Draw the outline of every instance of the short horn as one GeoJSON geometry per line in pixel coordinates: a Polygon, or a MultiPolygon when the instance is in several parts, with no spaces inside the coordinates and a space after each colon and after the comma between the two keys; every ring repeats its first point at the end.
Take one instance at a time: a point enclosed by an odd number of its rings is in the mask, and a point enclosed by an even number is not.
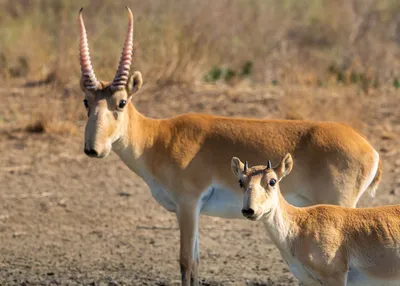
{"type": "Polygon", "coordinates": [[[244,172],[247,172],[248,167],[248,163],[249,162],[245,161],[244,168],[244,172]]]}
{"type": "Polygon", "coordinates": [[[268,160],[267,165],[267,169],[271,169],[271,162],[272,161],[268,160]]]}
{"type": "Polygon", "coordinates": [[[122,52],[118,68],[114,79],[110,87],[114,90],[119,90],[125,88],[127,83],[131,64],[132,59],[133,43],[133,15],[130,9],[127,6],[126,8],[129,14],[129,19],[128,28],[123,49],[122,52]]]}
{"type": "Polygon", "coordinates": [[[80,28],[80,41],[79,45],[80,53],[80,63],[84,87],[88,89],[93,89],[93,90],[97,89],[99,84],[97,80],[93,69],[91,63],[89,52],[89,48],[86,31],[82,15],[83,8],[80,8],[79,15],[78,19],[80,28]]]}

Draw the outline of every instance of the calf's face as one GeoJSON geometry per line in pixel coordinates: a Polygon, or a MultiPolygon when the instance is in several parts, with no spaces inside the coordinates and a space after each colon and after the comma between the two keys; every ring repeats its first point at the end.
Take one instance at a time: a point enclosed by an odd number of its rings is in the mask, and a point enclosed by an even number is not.
{"type": "Polygon", "coordinates": [[[244,189],[243,205],[242,212],[243,216],[251,220],[259,220],[263,215],[267,215],[274,211],[278,207],[279,199],[279,181],[290,172],[293,166],[293,161],[291,155],[289,154],[283,157],[276,167],[272,168],[270,161],[266,166],[262,165],[256,166],[249,168],[247,162],[242,163],[240,159],[236,157],[232,158],[231,165],[232,171],[239,181],[239,185],[244,189]]]}

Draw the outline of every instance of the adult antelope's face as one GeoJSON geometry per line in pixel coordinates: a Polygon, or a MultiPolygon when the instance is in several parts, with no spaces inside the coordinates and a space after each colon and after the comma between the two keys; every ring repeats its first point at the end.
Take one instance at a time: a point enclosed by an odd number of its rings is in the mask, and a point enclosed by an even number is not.
{"type": "Polygon", "coordinates": [[[119,140],[121,137],[127,116],[127,107],[131,100],[133,94],[141,88],[142,82],[142,77],[140,72],[135,72],[129,76],[129,72],[132,58],[133,26],[133,15],[128,7],[129,17],[129,21],[127,33],[118,68],[114,80],[110,83],[101,82],[97,80],[90,61],[89,48],[81,9],[79,13],[80,37],[80,62],[82,74],[81,76],[80,85],[85,94],[84,105],[87,110],[88,118],[85,131],[85,143],[84,150],[87,156],[101,158],[109,154],[112,148],[112,144],[119,140]]]}
{"type": "Polygon", "coordinates": [[[293,161],[291,155],[287,154],[276,167],[272,168],[269,160],[266,166],[256,166],[249,168],[247,161],[243,164],[238,157],[232,157],[231,166],[232,171],[239,181],[239,185],[244,189],[244,195],[242,213],[245,217],[251,220],[259,220],[264,214],[267,215],[274,211],[278,205],[279,197],[279,181],[290,172],[293,166],[293,161]]]}

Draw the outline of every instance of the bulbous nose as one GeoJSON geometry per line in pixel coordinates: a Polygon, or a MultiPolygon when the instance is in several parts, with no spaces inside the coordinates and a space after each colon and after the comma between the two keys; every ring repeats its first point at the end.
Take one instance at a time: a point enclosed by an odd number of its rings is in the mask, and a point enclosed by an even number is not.
{"type": "Polygon", "coordinates": [[[253,217],[255,213],[253,209],[251,208],[243,208],[242,211],[243,216],[248,217],[253,217]]]}
{"type": "Polygon", "coordinates": [[[89,156],[90,157],[96,157],[98,156],[98,152],[94,149],[87,149],[85,148],[84,150],[85,154],[89,156]]]}

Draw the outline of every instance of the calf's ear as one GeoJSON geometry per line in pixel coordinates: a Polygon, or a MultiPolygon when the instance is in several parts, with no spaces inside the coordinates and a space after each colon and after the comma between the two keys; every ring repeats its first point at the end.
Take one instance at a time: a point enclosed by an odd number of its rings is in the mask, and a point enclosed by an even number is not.
{"type": "Polygon", "coordinates": [[[243,173],[244,169],[244,165],[239,158],[235,157],[234,156],[231,160],[231,169],[233,174],[238,178],[240,178],[243,173]]]}
{"type": "Polygon", "coordinates": [[[293,167],[293,161],[292,157],[289,153],[285,155],[274,169],[275,173],[277,174],[279,182],[283,177],[284,177],[288,175],[291,171],[293,167]]]}

